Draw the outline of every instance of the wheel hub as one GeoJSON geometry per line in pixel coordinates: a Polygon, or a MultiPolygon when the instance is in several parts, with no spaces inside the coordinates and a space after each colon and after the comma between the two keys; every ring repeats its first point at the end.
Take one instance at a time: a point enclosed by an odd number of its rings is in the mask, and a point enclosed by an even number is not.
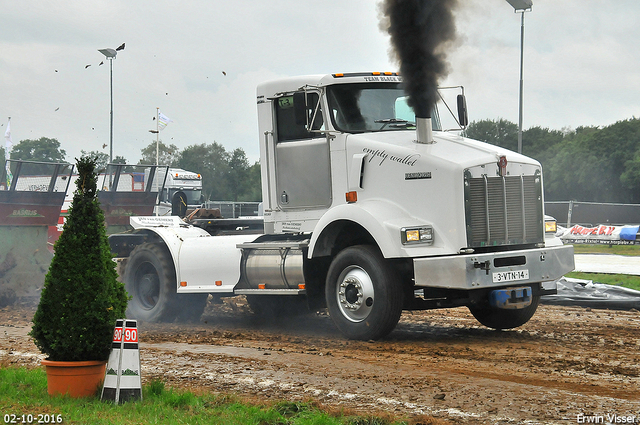
{"type": "Polygon", "coordinates": [[[362,286],[358,280],[352,277],[350,277],[342,282],[340,286],[342,290],[338,293],[341,297],[340,302],[347,308],[351,310],[356,310],[358,306],[362,304],[362,286]]]}
{"type": "Polygon", "coordinates": [[[374,301],[374,296],[373,283],[365,270],[359,267],[354,266],[344,270],[340,283],[337,287],[337,292],[338,306],[343,315],[349,320],[355,322],[360,322],[367,318],[371,311],[374,301]]]}

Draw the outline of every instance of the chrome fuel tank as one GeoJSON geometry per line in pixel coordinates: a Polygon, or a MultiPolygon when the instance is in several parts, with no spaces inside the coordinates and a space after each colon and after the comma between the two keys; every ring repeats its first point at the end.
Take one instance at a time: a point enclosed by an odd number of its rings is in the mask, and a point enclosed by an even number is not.
{"type": "Polygon", "coordinates": [[[244,250],[242,267],[245,280],[250,289],[298,289],[299,285],[305,283],[304,274],[304,259],[303,250],[299,248],[287,247],[272,247],[256,248],[258,247],[246,248],[244,250]],[[264,284],[264,288],[259,286],[264,284]]]}

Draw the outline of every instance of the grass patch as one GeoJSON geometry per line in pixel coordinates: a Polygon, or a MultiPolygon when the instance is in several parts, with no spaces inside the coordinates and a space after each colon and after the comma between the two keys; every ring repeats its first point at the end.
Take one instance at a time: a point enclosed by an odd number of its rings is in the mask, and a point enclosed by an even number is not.
{"type": "Polygon", "coordinates": [[[329,414],[312,403],[283,401],[270,405],[255,405],[241,401],[238,397],[231,395],[208,394],[196,395],[188,391],[166,388],[163,382],[154,380],[143,386],[143,401],[115,405],[110,402],[103,402],[96,398],[74,399],[67,397],[52,397],[48,395],[45,370],[35,369],[4,367],[0,369],[0,413],[6,421],[14,414],[20,422],[23,415],[33,415],[33,423],[38,423],[38,415],[59,419],[65,424],[167,424],[282,425],[400,425],[408,422],[395,422],[382,417],[368,416],[364,417],[342,414],[329,414]]]}
{"type": "Polygon", "coordinates": [[[609,254],[631,256],[640,256],[640,245],[617,245],[595,244],[573,244],[575,254],[609,254]]]}
{"type": "MultiPolygon", "coordinates": [[[[565,277],[588,280],[599,283],[620,286],[640,291],[640,276],[620,274],[606,274],[575,272],[570,272],[565,277]]],[[[640,245],[616,245],[594,244],[574,244],[574,254],[608,254],[630,256],[640,256],[640,245]]]]}
{"type": "Polygon", "coordinates": [[[640,291],[640,276],[619,274],[602,274],[578,272],[572,272],[565,275],[566,277],[580,279],[589,280],[600,283],[612,285],[620,286],[640,291]]]}

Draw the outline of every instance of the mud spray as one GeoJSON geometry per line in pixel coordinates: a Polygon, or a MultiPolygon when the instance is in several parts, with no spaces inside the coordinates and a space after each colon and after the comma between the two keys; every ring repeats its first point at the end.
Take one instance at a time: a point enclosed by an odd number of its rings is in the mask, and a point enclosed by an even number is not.
{"type": "Polygon", "coordinates": [[[47,243],[48,235],[48,226],[14,226],[0,225],[0,308],[13,304],[18,301],[31,305],[36,305],[39,298],[44,279],[53,255],[49,251],[47,243]]]}
{"type": "Polygon", "coordinates": [[[458,0],[385,0],[379,4],[380,12],[380,29],[391,36],[391,56],[399,63],[409,104],[418,118],[430,118],[431,111],[439,98],[437,89],[439,80],[447,76],[448,64],[446,60],[446,48],[455,38],[456,33],[453,15],[453,10],[458,5],[458,0]]]}

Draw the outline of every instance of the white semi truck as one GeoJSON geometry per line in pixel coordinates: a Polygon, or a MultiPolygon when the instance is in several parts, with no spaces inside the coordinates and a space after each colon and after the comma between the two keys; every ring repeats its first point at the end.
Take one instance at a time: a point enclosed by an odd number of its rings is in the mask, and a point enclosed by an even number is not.
{"type": "MultiPolygon", "coordinates": [[[[326,307],[339,330],[348,338],[369,340],[383,337],[395,328],[402,311],[467,306],[480,323],[495,329],[515,328],[527,322],[535,312],[541,295],[556,293],[556,280],[574,268],[573,249],[545,231],[542,168],[537,161],[501,148],[442,131],[436,110],[431,119],[415,118],[407,103],[400,76],[395,73],[354,73],[289,78],[262,84],[257,90],[264,214],[264,228],[257,235],[252,226],[234,222],[225,235],[212,219],[189,225],[176,217],[132,217],[133,234],[112,236],[111,243],[123,266],[124,282],[131,297],[128,314],[143,321],[172,320],[177,316],[202,313],[207,294],[218,296],[245,295],[255,311],[275,313],[306,306],[313,310],[326,307]]],[[[459,121],[466,122],[466,110],[462,110],[459,121]]]]}
{"type": "Polygon", "coordinates": [[[202,176],[198,173],[192,172],[177,168],[169,168],[166,172],[162,169],[158,171],[159,177],[156,181],[161,185],[164,179],[164,187],[158,197],[158,203],[154,209],[154,215],[174,215],[183,217],[188,209],[193,209],[201,207],[203,203],[202,194],[202,176]]]}

